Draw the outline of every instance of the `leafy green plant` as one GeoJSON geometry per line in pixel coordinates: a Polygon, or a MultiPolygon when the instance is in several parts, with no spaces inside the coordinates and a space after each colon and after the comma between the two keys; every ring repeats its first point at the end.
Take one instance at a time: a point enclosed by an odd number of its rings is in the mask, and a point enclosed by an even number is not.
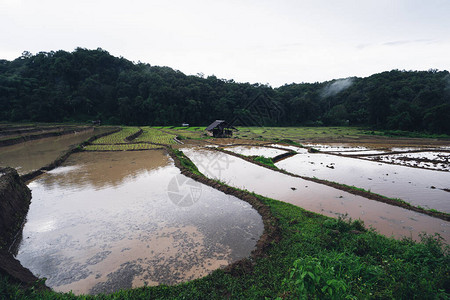
{"type": "MultiPolygon", "coordinates": [[[[314,295],[319,298],[341,299],[345,298],[348,286],[343,279],[337,279],[337,270],[330,264],[325,264],[316,257],[306,256],[306,257],[295,260],[292,267],[288,278],[283,281],[283,285],[287,286],[287,289],[293,291],[294,295],[302,299],[308,299],[308,295],[314,295]]],[[[338,259],[342,256],[337,255],[336,259],[338,259]]]]}

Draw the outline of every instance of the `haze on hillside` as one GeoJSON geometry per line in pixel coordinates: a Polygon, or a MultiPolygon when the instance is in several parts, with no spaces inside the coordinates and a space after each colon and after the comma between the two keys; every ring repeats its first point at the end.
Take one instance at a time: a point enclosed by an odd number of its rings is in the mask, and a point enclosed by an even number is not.
{"type": "Polygon", "coordinates": [[[450,37],[447,32],[450,27],[450,2],[443,0],[418,1],[404,0],[333,1],[329,0],[309,1],[208,1],[204,0],[184,1],[146,1],[140,0],[127,2],[112,0],[63,2],[52,0],[39,1],[23,0],[1,0],[0,5],[0,58],[10,60],[18,58],[24,50],[33,53],[62,49],[70,52],[79,47],[93,49],[99,48],[107,49],[111,54],[154,65],[169,66],[188,74],[215,75],[219,78],[233,79],[239,82],[268,83],[274,87],[293,82],[312,82],[357,76],[362,77],[392,69],[408,70],[449,69],[450,37]]]}

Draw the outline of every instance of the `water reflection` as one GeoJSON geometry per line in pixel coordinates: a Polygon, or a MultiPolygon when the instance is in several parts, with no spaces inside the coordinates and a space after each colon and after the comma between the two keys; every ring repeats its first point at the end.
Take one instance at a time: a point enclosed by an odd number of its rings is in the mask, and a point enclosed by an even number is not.
{"type": "Polygon", "coordinates": [[[362,188],[389,197],[402,199],[414,205],[419,205],[429,209],[431,208],[446,212],[450,212],[450,194],[443,189],[450,189],[450,173],[399,166],[357,159],[317,153],[315,154],[299,154],[281,161],[276,164],[278,167],[299,175],[311,177],[315,177],[362,188]]]}
{"type": "Polygon", "coordinates": [[[197,149],[183,149],[186,155],[198,166],[200,171],[210,177],[218,179],[238,188],[249,190],[261,195],[293,204],[311,211],[334,217],[345,214],[354,219],[362,219],[367,226],[372,226],[379,232],[387,236],[394,236],[398,238],[405,236],[419,239],[420,232],[426,232],[430,234],[437,232],[448,242],[450,238],[450,223],[408,210],[358,196],[320,184],[276,172],[253,164],[233,156],[234,162],[218,172],[213,169],[207,169],[203,164],[197,164],[198,161],[214,161],[215,158],[223,160],[227,154],[211,150],[197,149]]]}
{"type": "Polygon", "coordinates": [[[286,151],[278,149],[265,147],[255,146],[236,146],[232,147],[228,147],[224,149],[232,152],[247,156],[263,156],[272,158],[281,154],[287,153],[286,152],[286,151]]]}
{"type": "Polygon", "coordinates": [[[161,150],[135,152],[81,153],[71,156],[62,167],[42,176],[29,184],[33,197],[17,258],[36,275],[48,278],[47,284],[59,292],[73,290],[76,294],[108,292],[145,285],[172,284],[201,277],[220,267],[249,255],[263,231],[262,219],[249,204],[204,185],[199,185],[201,193],[197,200],[189,205],[178,205],[168,195],[186,193],[187,180],[177,180],[175,186],[170,182],[175,178],[185,178],[161,150]]]}

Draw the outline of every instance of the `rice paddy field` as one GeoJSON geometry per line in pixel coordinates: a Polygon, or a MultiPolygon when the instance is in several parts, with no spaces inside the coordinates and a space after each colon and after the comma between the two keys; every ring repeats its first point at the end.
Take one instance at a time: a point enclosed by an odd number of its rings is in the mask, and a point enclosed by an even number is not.
{"type": "Polygon", "coordinates": [[[100,138],[94,141],[89,145],[85,146],[83,149],[87,151],[127,151],[146,150],[160,148],[164,146],[177,144],[176,135],[166,132],[159,128],[146,126],[141,128],[135,127],[122,127],[120,131],[100,138]]]}
{"type": "MultiPolygon", "coordinates": [[[[8,273],[0,272],[0,299],[396,299],[448,299],[450,295],[450,240],[448,166],[450,138],[388,137],[384,133],[353,127],[238,127],[232,138],[215,139],[205,135],[204,127],[143,127],[122,126],[111,134],[85,141],[77,135],[78,148],[54,169],[46,171],[27,183],[34,194],[16,258],[34,271],[41,281],[28,286],[16,281],[8,273]],[[414,210],[407,206],[397,206],[366,197],[371,191],[406,199],[424,208],[414,210]],[[414,186],[414,196],[395,191],[401,184],[414,186]],[[367,189],[361,195],[338,187],[353,184],[353,189],[367,189]],[[291,155],[275,162],[271,158],[287,152],[291,155]],[[46,281],[53,289],[42,288],[46,281]],[[369,175],[367,165],[373,166],[369,175]],[[334,185],[323,184],[327,180],[334,185]]],[[[21,156],[33,161],[45,151],[51,159],[57,155],[49,150],[57,138],[47,138],[40,141],[50,147],[23,147],[21,156]]],[[[1,124],[2,132],[25,136],[35,134],[32,123],[18,126],[1,124]]],[[[18,170],[37,170],[40,165],[27,166],[16,158],[18,170]]],[[[0,146],[0,165],[3,152],[14,159],[9,148],[0,146]]],[[[72,151],[73,143],[59,144],[66,149],[72,151]]]]}
{"type": "Polygon", "coordinates": [[[344,138],[358,139],[362,136],[365,136],[366,129],[352,127],[263,127],[265,128],[257,127],[237,127],[238,131],[234,134],[237,138],[254,139],[272,139],[276,140],[289,139],[297,141],[317,139],[325,139],[336,140],[344,138]]]}

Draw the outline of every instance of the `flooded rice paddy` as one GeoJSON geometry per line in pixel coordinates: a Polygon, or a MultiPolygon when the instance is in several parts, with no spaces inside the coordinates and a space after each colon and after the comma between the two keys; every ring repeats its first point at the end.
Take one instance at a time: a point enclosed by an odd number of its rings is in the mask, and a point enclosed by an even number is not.
{"type": "Polygon", "coordinates": [[[314,177],[340,183],[365,189],[375,193],[394,198],[399,198],[412,204],[417,206],[421,206],[428,209],[436,209],[441,211],[450,213],[450,193],[444,190],[450,188],[450,173],[437,171],[420,169],[363,160],[326,154],[316,153],[309,153],[307,154],[299,154],[281,161],[275,165],[280,168],[295,174],[310,177],[314,177]]]}
{"type": "Polygon", "coordinates": [[[285,153],[288,151],[284,150],[278,149],[268,147],[254,146],[236,146],[232,147],[228,147],[223,149],[239,154],[247,156],[263,156],[272,158],[285,153]]]}
{"type": "MultiPolygon", "coordinates": [[[[450,241],[450,223],[442,220],[394,206],[368,199],[326,186],[309,181],[283,174],[264,168],[230,155],[215,150],[198,149],[182,149],[185,153],[197,166],[202,173],[211,178],[219,179],[232,186],[254,192],[258,194],[293,204],[308,210],[333,217],[346,214],[353,219],[362,219],[367,226],[371,226],[384,235],[398,238],[405,236],[417,239],[422,231],[430,234],[439,233],[446,241],[450,241]]],[[[280,164],[298,156],[281,161],[280,164]]]]}
{"type": "Polygon", "coordinates": [[[61,136],[44,138],[38,140],[34,140],[10,146],[0,147],[0,166],[9,166],[14,168],[22,175],[41,168],[51,163],[70,149],[93,136],[101,133],[109,129],[99,128],[94,129],[73,134],[69,134],[61,136]]]}
{"type": "Polygon", "coordinates": [[[247,203],[183,176],[170,159],[162,150],[134,152],[79,153],[71,155],[63,165],[41,176],[29,184],[32,194],[32,201],[23,232],[23,238],[18,250],[17,259],[37,276],[49,278],[46,283],[56,291],[95,294],[148,285],[173,284],[201,277],[220,267],[250,255],[263,231],[263,224],[260,215],[247,203]]]}
{"type": "Polygon", "coordinates": [[[377,161],[383,162],[414,167],[437,170],[446,171],[450,171],[450,152],[435,152],[425,151],[423,152],[414,152],[391,154],[387,155],[367,156],[361,156],[361,158],[377,161]]]}
{"type": "Polygon", "coordinates": [[[449,146],[437,145],[423,145],[425,146],[413,145],[401,146],[389,144],[369,144],[362,146],[355,144],[305,144],[304,147],[311,147],[325,153],[336,154],[347,156],[356,156],[364,159],[384,162],[394,164],[433,170],[450,171],[450,155],[449,146]]]}

